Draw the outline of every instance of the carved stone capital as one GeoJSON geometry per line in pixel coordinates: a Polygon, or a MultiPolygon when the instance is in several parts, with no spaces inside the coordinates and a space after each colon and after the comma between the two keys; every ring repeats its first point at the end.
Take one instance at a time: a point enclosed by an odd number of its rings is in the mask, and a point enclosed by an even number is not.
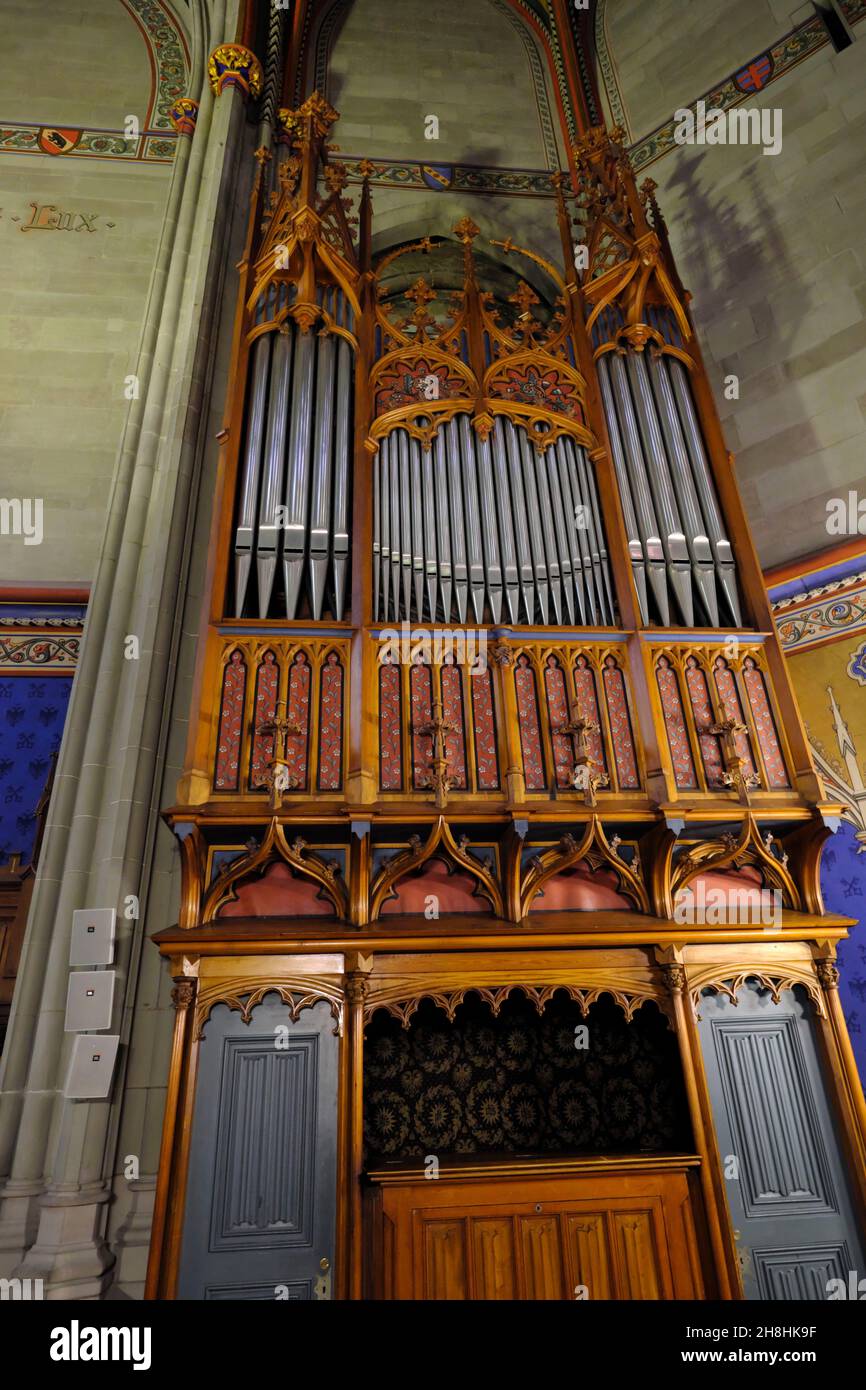
{"type": "Polygon", "coordinates": [[[264,79],[262,66],[255,54],[244,45],[231,43],[218,46],[210,56],[208,63],[208,77],[212,92],[219,98],[226,86],[236,86],[245,97],[257,98],[261,95],[264,79]]]}

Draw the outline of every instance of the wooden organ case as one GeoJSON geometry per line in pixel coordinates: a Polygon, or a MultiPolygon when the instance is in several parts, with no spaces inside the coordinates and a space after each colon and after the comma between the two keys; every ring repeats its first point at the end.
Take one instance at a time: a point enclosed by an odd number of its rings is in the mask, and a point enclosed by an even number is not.
{"type": "Polygon", "coordinates": [[[317,95],[280,115],[274,148],[259,150],[241,281],[212,551],[213,585],[200,655],[187,762],[168,820],[182,847],[183,885],[179,922],[156,936],[173,974],[176,1015],[147,1294],[157,1298],[563,1298],[780,1297],[811,1289],[858,1248],[864,1197],[864,1106],[836,990],[835,945],[849,923],[823,911],[819,855],[839,808],[826,803],[809,752],[683,292],[651,183],[638,188],[617,133],[593,128],[575,149],[573,172],[552,179],[563,265],[459,218],[450,238],[423,238],[372,259],[371,165],[363,163],[356,219],[346,196],[347,173],[325,143],[337,114],[317,95]],[[752,1098],[772,1092],[782,1100],[756,1113],[752,1098]]]}

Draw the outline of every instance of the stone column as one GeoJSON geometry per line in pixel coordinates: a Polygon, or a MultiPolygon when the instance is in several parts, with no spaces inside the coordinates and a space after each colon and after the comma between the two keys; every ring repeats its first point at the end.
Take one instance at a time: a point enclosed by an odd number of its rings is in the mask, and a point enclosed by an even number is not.
{"type": "Polygon", "coordinates": [[[106,530],[86,625],[82,659],[76,677],[22,959],[0,1087],[0,1171],[5,1177],[0,1208],[0,1271],[11,1265],[44,1279],[48,1298],[97,1298],[108,1285],[113,1258],[103,1237],[123,1083],[121,1060],[110,1102],[70,1102],[61,1095],[72,1041],[63,1031],[72,911],[83,906],[114,906],[118,911],[116,1015],[112,1026],[121,1033],[121,1059],[129,1039],[155,843],[184,589],[185,553],[200,456],[200,422],[213,349],[211,334],[220,291],[235,161],[243,129],[243,96],[232,86],[215,102],[206,78],[207,57],[215,46],[234,37],[239,0],[192,0],[193,96],[200,104],[194,140],[181,139],[153,275],[138,362],[139,399],[132,401],[110,493],[106,530]],[[124,917],[124,900],[132,894],[140,900],[139,918],[124,917]],[[138,638],[138,659],[125,659],[126,637],[138,638]]]}

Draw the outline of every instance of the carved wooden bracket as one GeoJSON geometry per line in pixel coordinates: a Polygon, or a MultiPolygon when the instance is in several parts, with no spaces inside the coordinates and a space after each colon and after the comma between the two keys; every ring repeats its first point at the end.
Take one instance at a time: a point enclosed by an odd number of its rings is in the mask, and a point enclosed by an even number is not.
{"type": "Polygon", "coordinates": [[[573,1002],[577,1003],[583,1017],[587,1016],[590,1006],[605,994],[609,995],[629,1022],[643,1004],[651,999],[666,1017],[669,1026],[673,1026],[672,1002],[664,988],[650,983],[611,978],[594,983],[577,984],[564,982],[541,985],[515,982],[497,986],[470,984],[452,987],[430,980],[417,980],[410,986],[396,986],[397,993],[374,993],[364,1006],[367,1022],[379,1008],[401,1021],[403,1027],[408,1028],[412,1017],[425,997],[445,1012],[450,1022],[454,1021],[456,1010],[469,994],[474,992],[489,1006],[494,1017],[498,1015],[506,998],[516,990],[525,994],[540,1015],[558,990],[563,990],[573,1002]]]}
{"type": "Polygon", "coordinates": [[[505,912],[501,889],[494,874],[466,850],[463,840],[458,843],[444,817],[440,816],[434,824],[426,841],[422,842],[420,836],[413,837],[407,850],[397,854],[379,870],[373,881],[370,892],[370,921],[376,921],[380,915],[382,906],[387,899],[396,896],[395,889],[397,883],[433,857],[442,858],[469,874],[477,881],[480,893],[489,901],[496,916],[503,917],[505,912]]]}
{"type": "Polygon", "coordinates": [[[243,1021],[248,1024],[256,1007],[268,993],[276,992],[289,1008],[292,1021],[296,1022],[304,1009],[313,1007],[321,1001],[327,1002],[335,1022],[334,1035],[343,1036],[343,992],[330,977],[299,975],[295,977],[282,976],[278,979],[262,982],[260,976],[240,977],[215,983],[202,989],[196,1004],[194,1038],[199,1040],[211,1011],[217,1004],[225,1004],[232,1010],[240,1011],[243,1021]]]}
{"type": "Polygon", "coordinates": [[[202,922],[213,921],[222,905],[237,899],[237,888],[242,881],[260,874],[269,864],[283,861],[297,873],[317,883],[333,904],[339,919],[348,918],[348,890],[335,865],[327,862],[310,850],[304,841],[297,839],[290,844],[279,821],[274,816],[260,845],[238,860],[214,882],[203,900],[202,922]]]}
{"type": "Polygon", "coordinates": [[[774,854],[771,848],[772,839],[762,838],[756,819],[750,811],[745,814],[738,837],[727,836],[719,840],[711,840],[691,847],[673,863],[670,879],[671,908],[675,905],[677,895],[695,878],[706,872],[753,866],[761,870],[764,881],[769,883],[781,893],[784,904],[793,910],[801,910],[801,898],[799,890],[785,862],[774,854]]]}
{"type": "Polygon", "coordinates": [[[721,974],[718,963],[699,969],[688,968],[689,989],[696,1018],[700,1018],[699,1007],[701,992],[708,989],[715,993],[726,995],[736,1007],[737,993],[749,979],[754,979],[770,992],[773,1002],[778,1004],[782,992],[800,984],[806,989],[819,1017],[826,1018],[827,1014],[822,992],[818,979],[809,966],[786,965],[780,971],[768,971],[752,966],[745,967],[732,974],[726,968],[721,974]]]}
{"type": "Polygon", "coordinates": [[[637,911],[647,914],[650,910],[649,898],[641,876],[617,854],[616,844],[608,841],[599,817],[594,815],[586,825],[583,835],[579,840],[569,834],[564,835],[557,845],[535,856],[522,880],[519,901],[520,921],[528,916],[532,902],[548,880],[584,860],[593,870],[603,867],[609,868],[615,873],[621,892],[635,903],[637,911]]]}

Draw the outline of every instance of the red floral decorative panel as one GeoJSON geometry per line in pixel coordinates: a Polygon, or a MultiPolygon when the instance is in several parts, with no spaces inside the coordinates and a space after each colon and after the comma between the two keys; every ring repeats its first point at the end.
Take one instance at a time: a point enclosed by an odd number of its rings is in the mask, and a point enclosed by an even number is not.
{"type": "Polygon", "coordinates": [[[500,786],[500,778],[496,742],[496,734],[491,671],[486,668],[470,674],[470,689],[472,704],[478,790],[497,790],[500,786]]]}
{"type": "Polygon", "coordinates": [[[535,676],[528,657],[521,655],[517,660],[515,671],[516,698],[526,787],[529,791],[544,790],[547,786],[544,769],[535,676]]]}
{"type": "Polygon", "coordinates": [[[554,760],[554,767],[557,786],[564,788],[571,786],[574,769],[574,744],[570,734],[557,732],[570,722],[564,671],[554,655],[546,659],[544,674],[554,760]]]}
{"type": "Polygon", "coordinates": [[[723,787],[725,770],[719,736],[708,732],[716,722],[710,699],[706,675],[694,657],[688,657],[686,664],[686,682],[692,707],[708,787],[723,787]]]}
{"type": "Polygon", "coordinates": [[[752,658],[747,657],[743,664],[743,675],[763,757],[770,789],[786,789],[791,786],[780,745],[776,726],[770,706],[764,675],[752,658]]]}
{"type": "Polygon", "coordinates": [[[297,734],[290,734],[287,739],[286,761],[291,786],[297,789],[306,789],[307,783],[308,748],[309,744],[311,668],[305,654],[297,653],[289,670],[289,682],[287,716],[289,724],[297,726],[301,732],[297,734]]]}
{"type": "Polygon", "coordinates": [[[403,785],[402,772],[401,689],[401,674],[398,665],[382,664],[379,671],[379,735],[380,785],[383,790],[401,790],[403,785]]]}
{"type": "Polygon", "coordinates": [[[237,649],[232,652],[224,670],[222,690],[214,785],[216,790],[223,791],[239,790],[239,771],[247,670],[241,651],[237,649]]]}
{"type": "Polygon", "coordinates": [[[251,790],[257,790],[266,786],[266,775],[273,759],[275,738],[274,733],[262,734],[258,732],[261,725],[274,719],[276,715],[280,672],[274,651],[269,650],[264,653],[257,669],[256,677],[253,724],[253,739],[251,755],[249,785],[251,790]]]}
{"type": "Polygon", "coordinates": [[[459,668],[453,664],[444,664],[441,669],[443,717],[446,723],[454,723],[458,730],[445,736],[445,751],[448,762],[447,770],[454,788],[466,790],[467,784],[464,711],[463,704],[462,677],[459,668]]]}
{"type": "Polygon", "coordinates": [[[603,678],[618,782],[621,789],[638,788],[640,784],[634,743],[625,688],[624,676],[614,657],[608,656],[604,662],[603,678]]]}
{"type": "Polygon", "coordinates": [[[336,652],[330,652],[326,657],[321,673],[320,699],[318,787],[323,790],[339,790],[342,784],[343,698],[343,669],[336,652]]]}
{"type": "Polygon", "coordinates": [[[422,734],[418,731],[432,721],[432,672],[430,666],[417,662],[410,668],[410,690],[412,742],[413,785],[417,790],[426,787],[432,766],[433,740],[431,734],[422,734]]]}
{"type": "Polygon", "coordinates": [[[442,400],[469,394],[469,386],[457,373],[449,372],[448,367],[440,363],[431,364],[423,358],[413,362],[397,362],[388,367],[378,380],[375,399],[377,415],[415,403],[423,403],[432,399],[442,400]],[[430,394],[430,377],[436,377],[439,382],[436,395],[430,394]]]}
{"type": "MultiPolygon", "coordinates": [[[[715,680],[726,718],[734,719],[737,723],[746,724],[743,711],[733,672],[722,658],[717,658],[714,664],[715,680]]],[[[744,760],[743,772],[748,773],[756,772],[749,736],[745,733],[737,733],[734,738],[737,756],[744,760]]]]}
{"type": "Polygon", "coordinates": [[[677,788],[688,789],[697,787],[697,780],[677,680],[676,673],[667,658],[661,657],[657,663],[656,674],[677,788]]]}
{"type": "Polygon", "coordinates": [[[589,731],[587,735],[587,745],[590,758],[597,768],[607,771],[607,761],[601,733],[601,724],[596,689],[595,675],[586,657],[578,656],[573,672],[577,702],[579,709],[579,715],[597,726],[597,732],[589,731]]]}
{"type": "Polygon", "coordinates": [[[506,368],[504,376],[499,376],[490,383],[490,393],[498,397],[564,414],[583,424],[584,416],[577,387],[565,374],[551,367],[542,372],[534,365],[530,363],[516,368],[506,368]]]}

